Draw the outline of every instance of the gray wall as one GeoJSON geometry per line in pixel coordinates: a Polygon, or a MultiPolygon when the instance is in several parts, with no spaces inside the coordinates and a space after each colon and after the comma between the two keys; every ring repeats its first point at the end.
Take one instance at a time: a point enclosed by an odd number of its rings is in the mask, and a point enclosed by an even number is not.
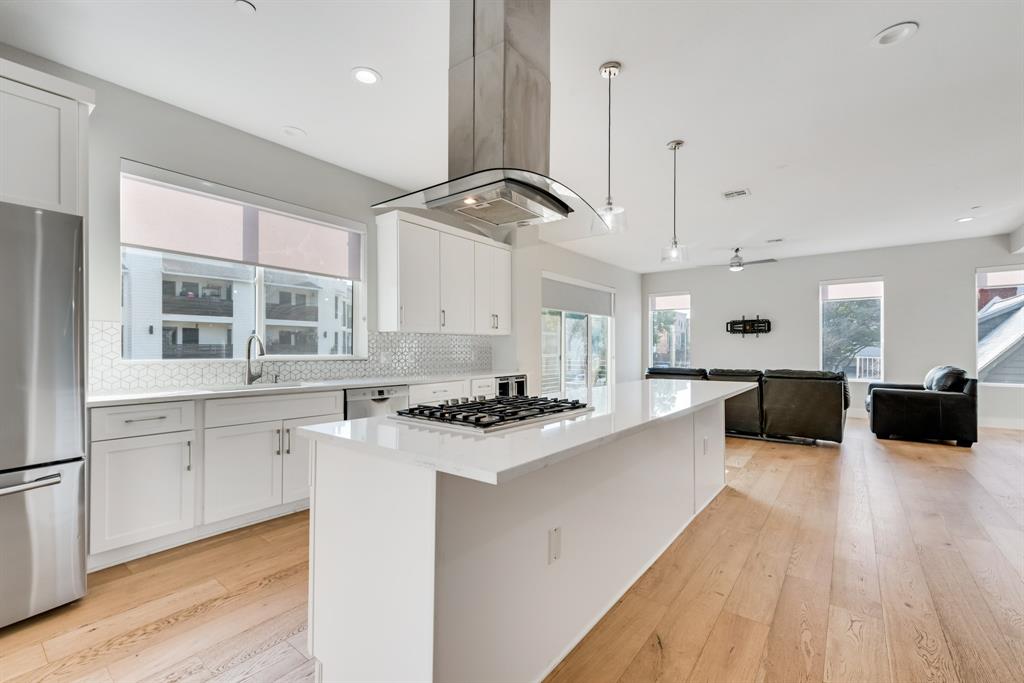
{"type": "MultiPolygon", "coordinates": [[[[1024,257],[1010,253],[1006,235],[788,259],[772,264],[751,266],[736,274],[722,266],[648,274],[643,277],[643,306],[652,293],[687,292],[692,295],[692,347],[694,367],[716,367],[817,369],[819,362],[819,286],[820,281],[859,278],[880,278],[884,280],[884,380],[895,382],[920,382],[929,368],[943,363],[960,366],[976,377],[976,311],[975,270],[982,267],[1021,264],[1024,257]],[[724,322],[744,316],[770,318],[774,331],[758,338],[726,334],[724,322]]],[[[980,389],[980,419],[986,425],[1024,428],[1024,387],[984,385],[980,389]]],[[[854,415],[863,413],[864,383],[852,383],[854,415]]],[[[645,320],[643,335],[646,362],[649,331],[645,320]]]]}
{"type": "MultiPolygon", "coordinates": [[[[358,221],[373,225],[372,203],[400,194],[397,188],[297,152],[160,101],[0,43],[0,56],[95,89],[98,103],[90,118],[88,239],[89,259],[89,319],[111,321],[120,320],[119,284],[119,185],[120,159],[124,157],[358,221]]],[[[372,276],[375,259],[375,243],[372,229],[368,262],[372,276]]],[[[376,324],[374,292],[369,292],[370,322],[376,324]]]]}

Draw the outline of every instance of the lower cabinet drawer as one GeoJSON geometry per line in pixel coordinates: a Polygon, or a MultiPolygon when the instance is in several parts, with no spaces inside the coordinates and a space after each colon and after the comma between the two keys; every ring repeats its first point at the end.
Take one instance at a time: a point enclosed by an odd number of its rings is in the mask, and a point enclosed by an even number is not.
{"type": "Polygon", "coordinates": [[[471,381],[471,394],[473,397],[478,396],[485,396],[489,398],[496,395],[496,381],[493,377],[486,379],[475,379],[471,381]]]}
{"type": "Polygon", "coordinates": [[[282,395],[278,394],[262,396],[216,399],[207,400],[205,404],[205,427],[217,427],[275,420],[302,418],[309,416],[344,413],[344,399],[342,391],[324,391],[282,395]]]}
{"type": "Polygon", "coordinates": [[[94,441],[173,432],[192,429],[195,421],[195,405],[193,401],[177,401],[171,402],[92,408],[90,416],[91,440],[94,441]]]}
{"type": "Polygon", "coordinates": [[[409,390],[409,405],[415,405],[436,402],[453,398],[460,398],[469,395],[469,381],[454,381],[448,382],[411,386],[409,390]]]}
{"type": "Polygon", "coordinates": [[[90,520],[89,551],[94,554],[148,540],[192,528],[195,523],[195,467],[193,463],[194,431],[128,438],[92,443],[90,451],[90,520]]]}

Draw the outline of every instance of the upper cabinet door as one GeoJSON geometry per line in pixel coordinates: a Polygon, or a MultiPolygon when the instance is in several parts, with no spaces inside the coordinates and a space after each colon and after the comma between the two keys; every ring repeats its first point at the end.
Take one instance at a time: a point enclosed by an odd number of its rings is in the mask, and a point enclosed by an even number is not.
{"type": "Polygon", "coordinates": [[[492,305],[492,281],[494,268],[493,257],[494,248],[485,244],[474,243],[474,291],[474,325],[476,334],[488,335],[495,334],[494,312],[492,305]]]}
{"type": "Polygon", "coordinates": [[[511,253],[507,250],[494,248],[492,304],[495,315],[495,334],[511,334],[511,253]]]}
{"type": "Polygon", "coordinates": [[[454,334],[473,334],[475,329],[474,264],[474,241],[441,232],[440,237],[440,332],[454,334]]]}
{"type": "Polygon", "coordinates": [[[403,220],[399,222],[398,248],[399,252],[399,330],[405,332],[440,332],[439,269],[439,232],[403,220]]]}
{"type": "Polygon", "coordinates": [[[77,178],[78,164],[78,102],[5,79],[0,79],[0,201],[79,215],[77,178]]]}

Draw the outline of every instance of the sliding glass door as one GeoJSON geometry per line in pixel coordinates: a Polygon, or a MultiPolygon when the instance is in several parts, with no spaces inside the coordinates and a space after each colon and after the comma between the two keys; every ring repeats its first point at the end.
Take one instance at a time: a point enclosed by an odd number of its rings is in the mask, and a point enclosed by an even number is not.
{"type": "Polygon", "coordinates": [[[610,382],[612,351],[612,332],[611,317],[553,309],[543,309],[542,314],[542,393],[546,396],[558,396],[582,401],[600,406],[607,400],[610,382]]]}

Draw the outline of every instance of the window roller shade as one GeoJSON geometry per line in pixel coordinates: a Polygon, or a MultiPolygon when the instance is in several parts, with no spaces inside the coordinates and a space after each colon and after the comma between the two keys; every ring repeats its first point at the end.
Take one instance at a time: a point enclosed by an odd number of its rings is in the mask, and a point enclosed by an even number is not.
{"type": "Polygon", "coordinates": [[[546,308],[605,316],[613,316],[613,295],[609,292],[585,287],[543,277],[542,284],[542,306],[546,308]]]}
{"type": "Polygon", "coordinates": [[[123,245],[231,261],[351,280],[361,280],[362,233],[298,217],[288,215],[123,173],[121,177],[121,241],[123,245]]]}
{"type": "Polygon", "coordinates": [[[360,280],[360,255],[361,239],[359,234],[271,212],[260,210],[258,214],[258,243],[257,260],[259,265],[352,280],[360,280]]]}

